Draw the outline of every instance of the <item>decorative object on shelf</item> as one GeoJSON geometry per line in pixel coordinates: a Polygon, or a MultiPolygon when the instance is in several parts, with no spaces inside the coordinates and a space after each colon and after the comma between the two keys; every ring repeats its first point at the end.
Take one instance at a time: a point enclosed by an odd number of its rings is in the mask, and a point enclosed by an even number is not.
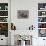
{"type": "Polygon", "coordinates": [[[8,11],[0,11],[0,16],[8,16],[8,11]]]}
{"type": "Polygon", "coordinates": [[[0,17],[0,22],[9,22],[7,21],[8,17],[0,17]]]}
{"type": "Polygon", "coordinates": [[[46,11],[42,11],[42,16],[46,16],[46,11]]]}
{"type": "Polygon", "coordinates": [[[29,16],[29,11],[27,10],[18,10],[17,13],[18,15],[16,16],[20,19],[28,18],[29,16]]]}
{"type": "Polygon", "coordinates": [[[46,11],[38,11],[38,16],[46,16],[46,11]]]}
{"type": "Polygon", "coordinates": [[[8,3],[0,3],[0,10],[8,10],[8,3]]]}
{"type": "Polygon", "coordinates": [[[8,24],[6,23],[0,23],[0,35],[5,35],[5,37],[8,37],[8,24]]]}
{"type": "Polygon", "coordinates": [[[16,30],[16,26],[12,23],[11,24],[11,30],[16,30]]]}
{"type": "Polygon", "coordinates": [[[38,17],[38,22],[46,22],[46,17],[38,17]]]}
{"type": "Polygon", "coordinates": [[[45,40],[44,38],[43,40],[45,40]]]}
{"type": "Polygon", "coordinates": [[[38,17],[38,22],[42,22],[43,19],[40,17],[38,17]]]}
{"type": "Polygon", "coordinates": [[[46,29],[39,29],[39,37],[46,37],[46,29]]]}
{"type": "Polygon", "coordinates": [[[46,8],[46,3],[38,3],[38,10],[45,10],[46,8]]]}
{"type": "Polygon", "coordinates": [[[40,10],[44,10],[44,8],[40,8],[40,10]]]}
{"type": "Polygon", "coordinates": [[[34,30],[35,27],[32,25],[30,27],[29,25],[29,30],[34,30]]]}
{"type": "Polygon", "coordinates": [[[5,6],[5,10],[8,10],[8,6],[5,6]]]}
{"type": "Polygon", "coordinates": [[[42,12],[42,15],[45,15],[45,12],[42,12]]]}
{"type": "Polygon", "coordinates": [[[0,29],[3,30],[8,30],[8,23],[0,23],[0,29]]]}
{"type": "Polygon", "coordinates": [[[45,16],[46,14],[46,12],[44,11],[42,11],[42,16],[45,16]]]}
{"type": "Polygon", "coordinates": [[[46,28],[46,23],[38,23],[38,28],[46,28]]]}

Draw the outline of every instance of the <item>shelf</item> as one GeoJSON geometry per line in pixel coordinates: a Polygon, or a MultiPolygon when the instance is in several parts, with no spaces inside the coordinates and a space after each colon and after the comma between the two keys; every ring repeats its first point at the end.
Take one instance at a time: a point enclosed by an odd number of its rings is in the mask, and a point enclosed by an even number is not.
{"type": "Polygon", "coordinates": [[[37,22],[40,23],[46,23],[46,22],[37,22]]]}
{"type": "Polygon", "coordinates": [[[37,10],[40,11],[46,11],[46,10],[37,10]]]}
{"type": "Polygon", "coordinates": [[[9,23],[7,22],[0,22],[1,23],[9,23]]]}
{"type": "Polygon", "coordinates": [[[37,16],[40,17],[46,17],[46,15],[42,16],[37,16]]]}
{"type": "Polygon", "coordinates": [[[9,17],[7,16],[0,16],[1,17],[9,17]]]}
{"type": "Polygon", "coordinates": [[[46,28],[37,28],[40,29],[46,29],[46,28]]]}
{"type": "Polygon", "coordinates": [[[7,10],[0,10],[1,11],[9,11],[7,10]]]}

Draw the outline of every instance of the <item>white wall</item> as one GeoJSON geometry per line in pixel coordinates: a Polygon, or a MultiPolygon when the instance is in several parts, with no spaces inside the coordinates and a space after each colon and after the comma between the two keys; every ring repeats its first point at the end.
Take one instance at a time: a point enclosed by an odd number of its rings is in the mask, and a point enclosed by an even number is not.
{"type": "MultiPolygon", "coordinates": [[[[29,26],[33,24],[35,26],[35,32],[37,33],[34,36],[38,35],[38,30],[37,30],[38,24],[37,23],[39,22],[37,21],[37,16],[38,16],[38,3],[46,3],[46,0],[11,0],[11,22],[13,22],[16,26],[17,29],[16,31],[18,30],[27,30],[29,26]],[[17,10],[29,10],[29,18],[28,19],[19,19],[17,18],[17,10]]],[[[33,44],[34,46],[41,46],[41,45],[38,45],[42,43],[43,44],[43,40],[41,40],[42,38],[39,38],[37,40],[35,38],[33,38],[33,44]],[[38,43],[40,43],[38,44],[38,43]]],[[[19,31],[18,32],[19,32],[19,31]]],[[[34,34],[34,33],[33,33],[34,34]]],[[[36,38],[37,38],[37,37],[36,38]]]]}
{"type": "Polygon", "coordinates": [[[36,26],[35,23],[37,23],[37,2],[30,0],[15,0],[11,2],[11,12],[12,18],[11,16],[12,23],[13,21],[16,26],[17,30],[26,30],[30,27],[29,26],[33,25],[32,24],[36,26]],[[18,19],[17,16],[17,10],[29,10],[29,18],[25,19],[18,19]],[[33,3],[32,4],[32,2],[33,2],[33,3]]]}
{"type": "Polygon", "coordinates": [[[38,9],[38,3],[41,3],[39,2],[44,3],[46,2],[46,0],[11,0],[11,23],[12,21],[15,25],[17,30],[28,30],[29,28],[29,26],[34,25],[36,30],[38,26],[37,24],[39,22],[37,21],[38,9]],[[25,19],[18,19],[17,16],[17,10],[29,10],[29,18],[25,19]]]}

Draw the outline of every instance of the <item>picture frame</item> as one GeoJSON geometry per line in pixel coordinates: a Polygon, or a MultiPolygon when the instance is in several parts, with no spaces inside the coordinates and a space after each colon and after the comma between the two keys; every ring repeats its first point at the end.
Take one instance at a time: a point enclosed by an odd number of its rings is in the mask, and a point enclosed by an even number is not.
{"type": "Polygon", "coordinates": [[[29,17],[29,11],[27,10],[17,10],[17,18],[20,19],[25,19],[29,17]]]}

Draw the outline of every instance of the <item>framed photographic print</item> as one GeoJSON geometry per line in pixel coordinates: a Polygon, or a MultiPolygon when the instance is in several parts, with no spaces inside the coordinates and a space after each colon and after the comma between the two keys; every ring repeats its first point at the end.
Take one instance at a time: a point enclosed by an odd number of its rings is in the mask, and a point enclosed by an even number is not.
{"type": "Polygon", "coordinates": [[[18,10],[17,13],[17,18],[22,19],[28,18],[29,16],[29,11],[27,10],[18,10]]]}

